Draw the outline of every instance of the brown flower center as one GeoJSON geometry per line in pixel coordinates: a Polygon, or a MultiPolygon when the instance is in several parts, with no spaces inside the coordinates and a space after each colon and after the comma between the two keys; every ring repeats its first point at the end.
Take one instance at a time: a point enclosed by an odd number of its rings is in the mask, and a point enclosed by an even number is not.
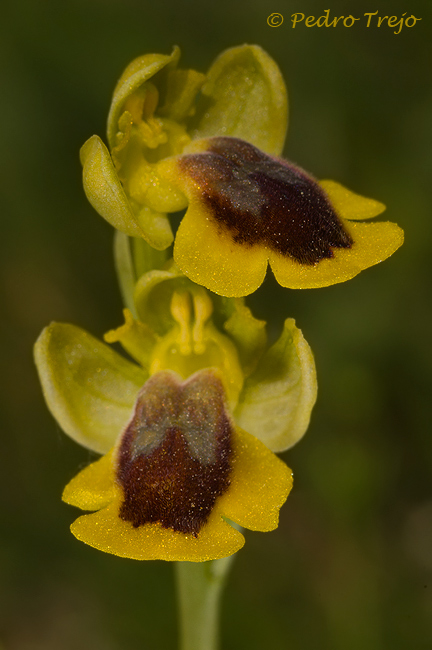
{"type": "Polygon", "coordinates": [[[332,257],[332,248],[349,248],[352,244],[352,239],[346,231],[323,190],[314,179],[292,163],[268,156],[252,145],[237,138],[216,137],[210,139],[207,152],[186,155],[181,158],[180,166],[195,182],[204,200],[221,229],[228,230],[235,242],[249,246],[260,244],[289,257],[303,264],[314,265],[322,259],[332,257]]]}
{"type": "Polygon", "coordinates": [[[117,479],[123,489],[124,500],[120,510],[120,517],[137,527],[147,523],[158,522],[164,527],[196,536],[202,526],[207,520],[218,496],[224,493],[230,484],[230,468],[232,425],[225,408],[225,395],[221,380],[210,370],[202,370],[184,382],[171,371],[161,371],[149,379],[139,393],[133,417],[126,429],[119,449],[117,479]]]}

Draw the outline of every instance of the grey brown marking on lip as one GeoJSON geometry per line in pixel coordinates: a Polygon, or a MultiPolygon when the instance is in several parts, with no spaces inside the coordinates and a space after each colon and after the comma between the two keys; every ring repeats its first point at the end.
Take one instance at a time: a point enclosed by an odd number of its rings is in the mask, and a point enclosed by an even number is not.
{"type": "Polygon", "coordinates": [[[315,180],[298,167],[286,161],[268,156],[249,143],[235,138],[217,137],[208,140],[209,146],[207,152],[184,155],[179,163],[183,171],[199,184],[202,198],[207,205],[219,227],[229,232],[235,242],[247,246],[260,244],[304,264],[313,265],[323,259],[333,257],[333,248],[350,248],[353,243],[323,190],[315,180]]]}
{"type": "Polygon", "coordinates": [[[218,377],[211,371],[204,370],[197,373],[184,383],[171,371],[163,371],[148,379],[138,397],[134,414],[124,433],[118,454],[117,479],[123,490],[124,498],[120,511],[120,517],[137,527],[147,523],[158,522],[164,527],[197,536],[202,526],[207,520],[217,498],[225,492],[230,483],[233,426],[226,410],[224,389],[218,377]]]}

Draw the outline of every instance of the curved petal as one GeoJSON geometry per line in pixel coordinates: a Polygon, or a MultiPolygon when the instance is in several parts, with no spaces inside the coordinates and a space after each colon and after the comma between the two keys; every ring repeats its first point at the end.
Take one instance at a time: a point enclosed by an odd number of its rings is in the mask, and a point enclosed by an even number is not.
{"type": "Polygon", "coordinates": [[[165,213],[156,211],[145,205],[140,208],[136,217],[138,224],[142,230],[144,239],[154,248],[159,251],[164,251],[172,244],[174,237],[169,220],[165,213]]]}
{"type": "Polygon", "coordinates": [[[108,507],[96,513],[80,517],[71,525],[71,531],[76,538],[97,549],[122,557],[140,560],[155,560],[200,562],[230,556],[244,545],[244,536],[224,521],[216,507],[197,537],[174,531],[169,528],[164,528],[158,523],[145,524],[136,528],[129,522],[123,521],[119,516],[120,498],[116,498],[108,507]]]}
{"type": "Polygon", "coordinates": [[[123,358],[111,349],[80,328],[68,324],[52,323],[41,334],[35,345],[35,359],[44,395],[49,409],[64,431],[77,442],[99,453],[105,453],[112,447],[119,434],[123,430],[131,416],[137,393],[146,380],[148,376],[142,369],[123,358]]]}
{"type": "Polygon", "coordinates": [[[354,242],[350,248],[338,249],[333,250],[333,257],[324,259],[314,265],[303,265],[289,258],[272,251],[269,255],[269,260],[276,279],[282,286],[294,289],[313,288],[325,287],[351,279],[363,270],[372,266],[390,257],[402,244],[404,240],[404,231],[392,222],[363,223],[344,221],[344,226],[354,242]]]}
{"type": "Polygon", "coordinates": [[[290,469],[261,442],[248,433],[236,427],[233,443],[234,455],[232,463],[232,477],[229,489],[219,500],[219,507],[225,516],[238,524],[251,530],[267,532],[275,529],[278,524],[280,508],[284,503],[292,487],[292,474],[290,469]]]}
{"type": "Polygon", "coordinates": [[[263,49],[253,45],[244,45],[224,51],[214,62],[207,75],[207,80],[202,89],[202,99],[198,104],[195,122],[196,128],[192,131],[194,139],[219,135],[239,137],[255,145],[267,153],[278,155],[282,152],[287,128],[288,105],[286,88],[280,71],[277,65],[263,49]]]}
{"type": "Polygon", "coordinates": [[[304,434],[310,421],[311,411],[316,400],[317,389],[315,365],[312,353],[300,330],[296,327],[294,319],[287,319],[281,337],[264,355],[260,361],[256,370],[246,381],[236,413],[236,423],[260,440],[273,451],[282,451],[294,445],[304,434]]]}
{"type": "Polygon", "coordinates": [[[339,216],[345,219],[352,220],[361,220],[373,218],[385,211],[386,206],[380,202],[370,198],[364,197],[349,190],[337,182],[330,180],[323,180],[318,183],[326,193],[339,216]]]}
{"type": "Polygon", "coordinates": [[[113,448],[110,452],[95,462],[89,465],[70,481],[63,491],[62,500],[70,505],[80,508],[84,510],[95,511],[105,507],[111,503],[119,493],[119,489],[116,485],[114,479],[113,454],[113,448]]]}
{"type": "Polygon", "coordinates": [[[107,148],[98,136],[93,136],[81,147],[80,157],[83,168],[83,184],[85,193],[89,201],[96,211],[114,227],[124,233],[130,236],[147,238],[137,221],[121,184],[107,148]]]}
{"type": "Polygon", "coordinates": [[[149,54],[134,59],[127,67],[120,78],[115,88],[108,118],[108,139],[111,148],[115,146],[115,138],[118,128],[118,121],[123,109],[124,104],[128,96],[134,92],[143,84],[167,66],[172,67],[176,66],[180,56],[180,50],[175,46],[171,55],[149,54]]]}
{"type": "Polygon", "coordinates": [[[197,283],[218,294],[228,297],[241,297],[254,292],[263,282],[267,266],[267,250],[261,246],[246,246],[235,243],[230,234],[225,232],[212,221],[211,214],[207,215],[199,201],[193,200],[177,232],[174,248],[174,260],[184,274],[197,283]]]}

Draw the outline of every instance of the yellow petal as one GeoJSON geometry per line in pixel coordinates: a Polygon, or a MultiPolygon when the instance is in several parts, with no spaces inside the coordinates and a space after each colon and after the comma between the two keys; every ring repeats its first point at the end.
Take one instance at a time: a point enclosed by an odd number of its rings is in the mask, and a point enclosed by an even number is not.
{"type": "Polygon", "coordinates": [[[344,227],[351,236],[354,242],[351,248],[333,249],[333,258],[326,258],[314,265],[303,265],[291,259],[273,251],[269,252],[269,260],[276,279],[282,286],[294,289],[325,287],[351,279],[363,270],[376,264],[388,258],[402,245],[404,238],[403,230],[392,222],[360,223],[344,221],[344,227]]]}
{"type": "Polygon", "coordinates": [[[367,198],[357,194],[349,190],[337,182],[330,180],[323,180],[318,183],[324,190],[328,196],[333,206],[340,217],[351,220],[362,220],[375,217],[385,211],[386,206],[380,202],[373,199],[367,198]]]}
{"type": "Polygon", "coordinates": [[[231,235],[214,223],[210,213],[208,215],[200,202],[193,200],[177,232],[174,249],[174,260],[185,275],[195,282],[218,294],[228,297],[240,297],[254,292],[263,282],[267,266],[267,250],[261,246],[247,246],[238,244],[232,239],[231,235]]]}
{"type": "Polygon", "coordinates": [[[140,560],[190,561],[197,562],[226,557],[238,551],[244,544],[244,538],[238,531],[222,520],[219,509],[215,508],[197,537],[164,528],[159,523],[146,524],[137,528],[119,518],[120,499],[116,499],[107,507],[96,513],[80,517],[71,525],[71,531],[78,539],[95,548],[122,557],[140,560]]]}
{"type": "Polygon", "coordinates": [[[218,506],[227,518],[251,530],[266,531],[274,530],[278,525],[279,511],[286,499],[292,487],[292,473],[285,463],[281,460],[260,441],[241,429],[236,428],[233,438],[233,444],[234,456],[232,462],[232,476],[229,490],[218,500],[218,506]]]}

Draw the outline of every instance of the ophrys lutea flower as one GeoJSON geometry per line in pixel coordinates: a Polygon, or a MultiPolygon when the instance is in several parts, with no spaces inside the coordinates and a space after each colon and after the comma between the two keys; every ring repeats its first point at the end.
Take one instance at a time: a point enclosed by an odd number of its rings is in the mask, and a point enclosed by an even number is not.
{"type": "Polygon", "coordinates": [[[178,70],[178,49],[171,56],[147,55],[132,62],[125,71],[115,90],[108,123],[108,137],[111,154],[96,135],[83,146],[84,186],[90,202],[111,224],[128,235],[142,238],[161,251],[172,244],[174,237],[167,214],[188,208],[175,237],[173,256],[185,276],[221,295],[243,296],[255,291],[263,281],[269,262],[279,284],[292,288],[311,288],[327,286],[350,279],[362,270],[387,258],[403,243],[403,231],[391,222],[367,222],[385,209],[384,204],[360,196],[332,181],[318,181],[297,166],[280,158],[284,142],[287,122],[287,99],[283,79],[275,63],[257,46],[244,46],[223,52],[205,76],[194,71],[178,70]]]}
{"type": "Polygon", "coordinates": [[[129,558],[201,561],[225,557],[237,551],[244,543],[243,535],[228,522],[254,530],[269,531],[277,526],[279,510],[292,486],[291,472],[272,450],[283,450],[296,442],[305,432],[316,395],[315,369],[310,349],[292,320],[288,319],[280,339],[268,349],[263,321],[256,321],[242,302],[210,297],[205,290],[192,284],[174,268],[147,273],[139,280],[135,294],[138,319],[125,309],[125,324],[105,335],[108,342],[119,342],[138,364],[128,360],[81,329],[68,324],[51,324],[40,336],[34,353],[48,406],[66,433],[77,441],[104,456],[76,475],[64,490],[64,501],[93,513],[80,517],[71,527],[77,539],[104,551],[129,558]]]}

